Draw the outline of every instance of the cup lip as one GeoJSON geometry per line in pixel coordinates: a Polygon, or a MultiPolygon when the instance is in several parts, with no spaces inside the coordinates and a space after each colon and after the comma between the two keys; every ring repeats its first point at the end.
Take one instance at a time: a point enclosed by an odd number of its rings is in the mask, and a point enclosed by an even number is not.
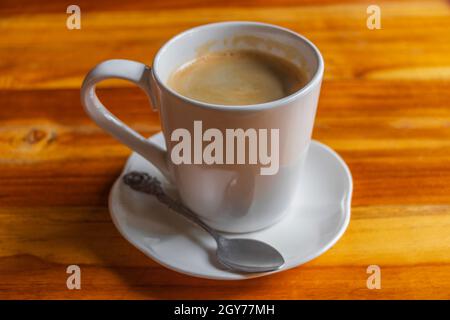
{"type": "Polygon", "coordinates": [[[323,58],[319,50],[310,40],[296,32],[286,28],[268,23],[249,21],[226,21],[206,24],[191,28],[180,33],[168,40],[158,51],[153,60],[152,74],[157,83],[171,95],[188,103],[203,108],[224,111],[254,111],[275,108],[289,103],[309,93],[315,86],[321,82],[324,69],[324,63],[323,58]],[[272,101],[257,104],[243,105],[224,105],[204,102],[183,96],[172,89],[163,82],[155,70],[161,56],[169,45],[181,38],[198,31],[198,30],[215,26],[226,26],[228,25],[248,25],[268,27],[276,29],[290,34],[298,38],[309,46],[313,51],[318,62],[317,68],[312,78],[305,86],[293,93],[283,98],[272,101]]]}

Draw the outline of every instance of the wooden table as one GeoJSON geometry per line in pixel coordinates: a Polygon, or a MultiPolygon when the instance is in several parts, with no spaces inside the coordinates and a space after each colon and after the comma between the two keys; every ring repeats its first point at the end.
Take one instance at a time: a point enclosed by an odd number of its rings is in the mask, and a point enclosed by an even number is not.
{"type": "MultiPolygon", "coordinates": [[[[131,298],[170,299],[175,298],[330,299],[450,298],[450,12],[448,0],[408,2],[376,1],[381,9],[381,30],[369,30],[366,25],[368,2],[324,0],[282,0],[216,1],[209,3],[205,0],[125,1],[75,1],[81,8],[81,30],[67,30],[66,1],[1,0],[0,9],[0,298],[10,299],[51,298],[131,298]],[[354,179],[352,219],[345,235],[331,250],[303,266],[268,277],[239,282],[223,282],[193,278],[170,271],[147,258],[121,237],[110,220],[106,196],[131,151],[103,132],[86,116],[79,102],[79,88],[86,71],[104,59],[121,57],[150,63],[158,48],[172,36],[192,26],[224,20],[255,20],[277,24],[298,31],[316,43],[324,55],[326,69],[314,137],[338,151],[349,165],[354,179]],[[82,272],[82,290],[68,290],[66,268],[73,264],[80,265],[82,272]],[[368,265],[381,266],[382,289],[369,290],[366,285],[368,265]]],[[[148,136],[160,130],[158,116],[152,113],[142,92],[122,81],[106,82],[100,93],[107,105],[126,122],[148,136]]]]}

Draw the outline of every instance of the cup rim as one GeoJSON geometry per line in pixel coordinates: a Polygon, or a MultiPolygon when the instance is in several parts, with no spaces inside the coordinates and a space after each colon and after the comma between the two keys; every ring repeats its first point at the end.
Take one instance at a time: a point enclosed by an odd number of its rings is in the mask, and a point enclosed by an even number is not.
{"type": "Polygon", "coordinates": [[[310,92],[317,84],[320,84],[324,69],[324,63],[323,58],[318,48],[309,40],[305,37],[289,29],[275,25],[266,23],[249,21],[226,21],[206,24],[191,28],[180,33],[168,40],[158,51],[153,60],[152,70],[152,74],[157,83],[173,96],[174,96],[188,103],[199,107],[224,111],[252,111],[276,108],[277,107],[287,104],[310,92]],[[237,25],[248,25],[270,27],[290,34],[298,38],[309,46],[315,54],[318,64],[315,73],[307,84],[293,93],[283,98],[267,102],[257,104],[241,105],[226,105],[203,102],[182,95],[172,89],[163,82],[155,70],[161,56],[169,45],[179,39],[195,32],[201,29],[216,26],[237,25]]]}

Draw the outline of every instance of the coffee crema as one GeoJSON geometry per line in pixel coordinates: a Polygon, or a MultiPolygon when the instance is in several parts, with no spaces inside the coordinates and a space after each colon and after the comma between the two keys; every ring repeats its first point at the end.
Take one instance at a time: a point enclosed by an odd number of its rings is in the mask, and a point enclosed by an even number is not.
{"type": "Polygon", "coordinates": [[[290,95],[303,87],[307,82],[306,72],[288,60],[269,54],[258,51],[248,50],[236,50],[211,53],[206,54],[183,65],[171,74],[167,83],[173,90],[186,97],[203,102],[224,105],[247,105],[258,104],[277,100],[290,95]]]}

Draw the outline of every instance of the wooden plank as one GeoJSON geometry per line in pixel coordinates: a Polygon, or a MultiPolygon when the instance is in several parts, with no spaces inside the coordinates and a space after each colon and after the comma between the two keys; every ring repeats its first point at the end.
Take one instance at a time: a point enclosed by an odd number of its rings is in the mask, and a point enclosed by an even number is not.
{"type": "Polygon", "coordinates": [[[369,30],[366,26],[366,4],[348,4],[265,8],[195,8],[171,10],[155,10],[150,13],[145,11],[119,12],[87,12],[80,30],[66,30],[64,13],[44,13],[33,15],[15,15],[1,18],[0,25],[3,35],[0,39],[0,88],[9,89],[52,88],[79,88],[84,75],[98,62],[112,58],[127,58],[151,64],[154,55],[162,44],[177,33],[196,25],[225,20],[256,20],[280,25],[295,30],[311,39],[323,53],[326,64],[325,79],[415,79],[419,75],[421,79],[429,80],[450,79],[450,36],[448,32],[450,25],[448,5],[443,1],[426,1],[405,5],[387,2],[382,2],[383,30],[369,30]]]}
{"type": "MultiPolygon", "coordinates": [[[[355,181],[355,193],[353,200],[354,205],[381,204],[407,204],[413,201],[421,204],[450,202],[450,142],[450,108],[446,107],[449,96],[446,82],[384,82],[368,80],[341,81],[331,80],[324,83],[313,137],[324,142],[337,150],[349,164],[355,181]],[[414,90],[420,85],[422,90],[414,90]]],[[[0,99],[6,107],[0,109],[0,123],[3,133],[0,137],[0,172],[3,182],[0,198],[5,205],[25,206],[34,205],[96,205],[105,204],[109,187],[120,172],[124,162],[130,151],[96,126],[85,114],[78,100],[79,90],[47,90],[8,91],[0,91],[0,99]],[[33,107],[36,100],[42,102],[37,109],[33,107]],[[54,196],[45,197],[48,192],[54,196]]],[[[158,115],[152,112],[144,94],[135,88],[100,89],[100,95],[112,111],[147,137],[160,129],[158,115]]]]}
{"type": "MultiPolygon", "coordinates": [[[[343,2],[339,0],[235,0],[219,1],[197,0],[172,0],[158,1],[136,0],[132,2],[117,0],[110,0],[107,2],[83,0],[78,0],[77,5],[88,12],[102,11],[100,12],[119,11],[124,12],[140,10],[145,11],[152,11],[160,9],[167,9],[174,10],[182,8],[210,8],[217,9],[225,7],[242,7],[246,8],[265,7],[276,7],[283,6],[283,7],[315,5],[329,5],[343,2]]],[[[57,13],[63,12],[68,5],[67,1],[59,0],[55,0],[43,3],[39,3],[27,0],[3,0],[0,4],[0,14],[25,14],[48,13],[57,13]]],[[[368,5],[373,3],[368,0],[348,0],[344,3],[363,3],[368,5]]],[[[411,2],[408,0],[397,0],[397,2],[411,2]]]]}
{"type": "Polygon", "coordinates": [[[448,249],[450,221],[450,206],[375,206],[354,208],[352,221],[346,234],[331,250],[306,265],[269,277],[240,282],[229,282],[198,279],[178,274],[168,270],[147,258],[124,240],[114,228],[105,208],[13,208],[1,209],[0,242],[8,242],[8,247],[3,245],[0,249],[0,298],[5,299],[16,297],[29,298],[162,298],[166,299],[177,298],[201,299],[210,298],[247,298],[268,299],[273,297],[290,299],[305,298],[339,299],[352,298],[362,299],[411,298],[450,298],[450,253],[448,249]],[[82,269],[82,289],[78,291],[68,291],[65,285],[66,276],[65,269],[69,264],[78,264],[82,269]],[[366,269],[371,263],[382,267],[382,290],[369,290],[366,286],[367,276],[366,269]],[[38,224],[39,232],[35,231],[38,224]]]}

